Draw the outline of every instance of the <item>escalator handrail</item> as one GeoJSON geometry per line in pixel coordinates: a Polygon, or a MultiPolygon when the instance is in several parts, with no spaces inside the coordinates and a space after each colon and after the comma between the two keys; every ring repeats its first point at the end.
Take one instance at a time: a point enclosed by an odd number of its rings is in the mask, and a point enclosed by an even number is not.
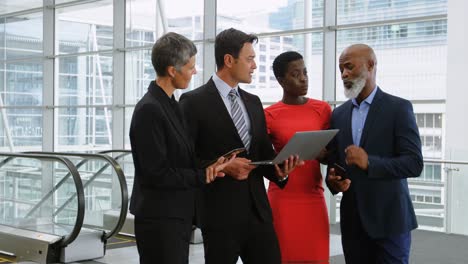
{"type": "Polygon", "coordinates": [[[114,149],[112,150],[106,150],[98,152],[100,154],[106,154],[116,152],[131,153],[131,150],[121,149],[114,149]]]}
{"type": "Polygon", "coordinates": [[[120,185],[121,197],[121,202],[120,215],[117,223],[113,229],[108,232],[104,231],[103,240],[107,240],[111,237],[119,232],[123,226],[127,215],[128,207],[128,191],[124,173],[119,163],[117,162],[111,157],[107,155],[103,154],[79,153],[55,152],[27,152],[30,153],[40,153],[50,155],[68,156],[86,158],[84,159],[93,158],[100,159],[105,161],[112,166],[117,176],[120,185]]]}
{"type": "MultiPolygon", "coordinates": [[[[29,211],[26,215],[26,217],[28,217],[34,213],[35,211],[41,207],[42,203],[44,203],[55,191],[57,189],[63,184],[64,184],[71,175],[70,171],[55,185],[53,189],[49,191],[50,192],[45,195],[44,195],[40,201],[32,208],[29,211]]],[[[83,159],[82,161],[75,165],[75,166],[77,170],[88,161],[87,159],[83,159]]],[[[74,199],[74,196],[71,196],[69,200],[70,201],[74,199]]],[[[83,190],[85,186],[86,185],[83,185],[83,190]]],[[[57,215],[55,214],[55,212],[53,216],[57,215]]],[[[0,164],[1,168],[2,164],[0,164]]],[[[31,153],[33,152],[28,152],[31,153]]]]}
{"type": "MultiPolygon", "coordinates": [[[[15,158],[29,158],[43,160],[52,160],[60,162],[64,164],[70,172],[76,187],[77,203],[78,201],[77,210],[77,214],[75,224],[71,232],[67,235],[62,238],[59,245],[63,247],[67,246],[75,240],[79,234],[83,225],[84,219],[85,204],[84,193],[83,185],[78,171],[73,163],[67,158],[54,155],[43,154],[37,153],[12,153],[0,152],[0,156],[6,156],[9,162],[15,158]]],[[[6,164],[5,162],[1,164],[2,166],[6,164]]],[[[56,187],[54,185],[54,190],[56,187]]]]}

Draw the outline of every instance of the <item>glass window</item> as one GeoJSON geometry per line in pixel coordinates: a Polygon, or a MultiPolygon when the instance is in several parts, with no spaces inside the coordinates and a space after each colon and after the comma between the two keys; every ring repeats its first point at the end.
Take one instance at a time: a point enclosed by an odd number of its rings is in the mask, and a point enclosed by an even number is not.
{"type": "Polygon", "coordinates": [[[425,167],[427,166],[423,166],[423,169],[420,175],[420,178],[424,180],[425,178],[425,170],[426,172],[425,167]]]}
{"type": "Polygon", "coordinates": [[[139,50],[141,51],[126,52],[126,75],[125,98],[126,104],[134,104],[146,93],[148,85],[151,81],[156,79],[156,74],[151,62],[151,50],[139,50]]]}
{"type": "MultiPolygon", "coordinates": [[[[151,50],[140,50],[138,51],[126,52],[126,75],[125,98],[125,104],[135,104],[146,92],[150,82],[156,79],[156,74],[151,61],[151,50]]],[[[197,73],[193,76],[188,88],[183,91],[179,90],[175,91],[177,96],[186,91],[194,89],[202,85],[203,77],[202,45],[196,45],[198,51],[196,57],[196,65],[197,73]]]]}
{"type": "Polygon", "coordinates": [[[307,10],[304,6],[304,0],[287,1],[285,0],[262,0],[254,1],[242,0],[238,1],[222,0],[217,0],[217,18],[218,32],[228,28],[233,27],[246,32],[257,32],[255,33],[300,29],[315,27],[319,27],[323,25],[323,20],[324,0],[309,0],[310,6],[307,10]],[[305,21],[304,17],[310,18],[305,21]]]}
{"type": "MultiPolygon", "coordinates": [[[[397,95],[409,100],[436,99],[445,99],[446,83],[446,61],[447,55],[446,34],[434,35],[432,31],[428,31],[426,27],[420,27],[428,23],[437,24],[439,21],[430,21],[426,22],[422,22],[394,25],[386,25],[362,28],[357,28],[337,31],[337,59],[345,47],[357,43],[364,43],[370,45],[374,50],[376,54],[378,62],[377,73],[377,84],[385,91],[391,94],[397,95]],[[396,29],[406,27],[408,31],[403,35],[396,29]]],[[[337,80],[337,100],[345,100],[342,83],[339,72],[337,70],[336,82],[337,80]]],[[[446,20],[441,20],[441,26],[446,28],[446,20]]],[[[361,11],[359,11],[359,16],[363,16],[361,11]]]]}
{"type": "Polygon", "coordinates": [[[60,8],[56,9],[56,39],[58,47],[58,52],[62,54],[87,52],[112,49],[113,47],[113,0],[103,0],[100,1],[60,8]]]}
{"type": "Polygon", "coordinates": [[[4,110],[6,117],[6,121],[3,116],[3,111],[0,111],[0,120],[5,120],[8,124],[9,130],[5,129],[5,125],[4,122],[0,122],[0,151],[10,151],[10,145],[14,147],[16,151],[37,150],[41,150],[42,146],[42,128],[43,116],[42,109],[38,108],[9,108],[4,110]],[[5,133],[9,133],[13,142],[8,142],[8,135],[5,133]]]}
{"type": "Polygon", "coordinates": [[[254,79],[251,84],[242,84],[240,85],[261,98],[263,103],[269,103],[279,101],[282,97],[282,90],[277,81],[273,73],[271,66],[276,56],[286,51],[294,50],[302,54],[308,71],[309,83],[309,87],[308,96],[313,98],[322,99],[322,52],[323,34],[319,33],[311,33],[313,34],[283,36],[275,39],[280,40],[280,45],[275,45],[279,49],[272,49],[270,48],[265,51],[260,51],[259,46],[264,45],[271,48],[271,38],[260,38],[258,44],[254,46],[256,55],[262,65],[268,65],[268,68],[261,67],[257,68],[255,73],[265,77],[265,82],[260,82],[254,79]],[[266,85],[265,89],[261,89],[259,85],[266,85]],[[305,49],[307,46],[308,56],[306,56],[305,49]],[[288,40],[291,44],[287,44],[284,40],[288,40]]]}
{"type": "Polygon", "coordinates": [[[429,150],[433,151],[434,149],[433,150],[433,145],[434,137],[432,136],[426,136],[425,139],[425,145],[428,149],[429,150]]]}
{"type": "Polygon", "coordinates": [[[441,180],[442,171],[441,170],[441,165],[434,165],[434,181],[436,181],[440,182],[441,180]]]}
{"type": "Polygon", "coordinates": [[[42,106],[43,69],[43,65],[42,61],[25,61],[9,62],[0,64],[0,87],[1,105],[10,106],[19,106],[22,108],[12,108],[0,109],[0,118],[3,122],[0,121],[0,149],[3,151],[10,151],[10,146],[13,146],[15,151],[28,150],[40,150],[42,146],[42,109],[38,108],[27,108],[27,106],[42,106]],[[11,142],[7,139],[11,135],[11,142]],[[3,113],[7,116],[2,117],[3,113]]]}
{"type": "Polygon", "coordinates": [[[1,65],[0,74],[0,93],[3,105],[12,106],[38,106],[42,105],[43,75],[43,64],[41,60],[39,61],[22,62],[22,61],[6,63],[1,65]]]}
{"type": "Polygon", "coordinates": [[[0,5],[0,15],[4,15],[10,13],[23,11],[35,8],[39,8],[43,6],[43,1],[41,0],[34,0],[8,1],[4,0],[0,5]]]}
{"type": "Polygon", "coordinates": [[[418,127],[421,128],[425,127],[424,116],[424,114],[416,114],[416,119],[418,127]]]}
{"type": "Polygon", "coordinates": [[[447,0],[433,0],[429,1],[425,0],[337,0],[337,18],[338,24],[343,24],[380,21],[385,20],[398,19],[422,16],[446,14],[447,10],[447,0]]]}
{"type": "Polygon", "coordinates": [[[42,13],[38,13],[23,15],[18,15],[13,17],[3,18],[0,19],[0,43],[1,59],[5,60],[21,58],[33,56],[42,56],[43,52],[43,17],[42,13]]]}
{"type": "Polygon", "coordinates": [[[190,39],[195,40],[203,39],[204,0],[193,0],[189,1],[179,0],[127,0],[126,29],[126,42],[128,47],[152,45],[164,32],[172,31],[183,35],[190,39]],[[167,28],[163,28],[164,24],[167,28]],[[164,18],[164,23],[161,22],[164,18]]]}
{"type": "Polygon", "coordinates": [[[437,128],[442,128],[442,114],[434,114],[434,127],[437,128]]]}
{"type": "Polygon", "coordinates": [[[57,151],[84,151],[104,149],[110,149],[112,140],[112,112],[110,108],[102,107],[71,107],[67,108],[62,108],[58,109],[58,134],[55,139],[55,143],[57,151]]]}
{"type": "Polygon", "coordinates": [[[433,179],[433,171],[434,173],[433,165],[425,165],[425,179],[429,181],[432,181],[433,179]]]}
{"type": "Polygon", "coordinates": [[[442,143],[441,136],[434,136],[434,150],[440,152],[442,151],[442,143]]]}
{"type": "Polygon", "coordinates": [[[427,203],[432,203],[433,201],[433,197],[431,196],[424,196],[424,201],[427,203]]]}
{"type": "Polygon", "coordinates": [[[129,131],[131,122],[132,114],[133,116],[134,107],[126,107],[125,110],[125,135],[124,133],[125,139],[125,149],[131,149],[130,141],[129,136],[129,131]]]}
{"type": "Polygon", "coordinates": [[[58,58],[58,88],[56,94],[56,104],[61,105],[99,105],[112,104],[112,100],[113,62],[111,54],[97,54],[93,55],[68,57],[58,58]]]}
{"type": "Polygon", "coordinates": [[[426,127],[431,128],[435,127],[434,126],[434,114],[426,114],[426,127]]]}

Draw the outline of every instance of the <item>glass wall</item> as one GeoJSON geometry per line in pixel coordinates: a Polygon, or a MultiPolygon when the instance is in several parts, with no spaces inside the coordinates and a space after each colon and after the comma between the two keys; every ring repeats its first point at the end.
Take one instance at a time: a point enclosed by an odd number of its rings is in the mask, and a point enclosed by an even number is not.
{"type": "MultiPolygon", "coordinates": [[[[36,10],[29,14],[18,14],[8,17],[0,18],[0,108],[1,125],[0,136],[0,151],[11,151],[14,145],[18,150],[40,149],[42,145],[42,115],[43,61],[43,13],[36,10]]],[[[6,6],[2,9],[21,11],[27,6],[20,6],[10,7],[6,6]]]]}
{"type": "MultiPolygon", "coordinates": [[[[447,0],[337,0],[337,8],[336,61],[344,48],[354,43],[364,43],[372,46],[376,53],[377,59],[377,84],[384,91],[419,103],[413,103],[421,138],[424,158],[443,159],[443,137],[446,90],[447,32],[447,0]]],[[[446,185],[445,175],[441,164],[430,164],[426,163],[421,177],[409,180],[411,197],[413,201],[421,228],[435,230],[445,230],[444,214],[446,206],[444,196],[446,185]]],[[[336,74],[336,100],[345,101],[339,70],[336,74]]]]}
{"type": "MultiPolygon", "coordinates": [[[[97,0],[85,1],[55,0],[55,9],[43,8],[42,1],[23,1],[0,2],[0,151],[13,151],[49,149],[60,151],[86,151],[129,148],[128,130],[134,106],[144,94],[148,85],[156,76],[151,63],[151,48],[157,38],[166,32],[175,31],[193,40],[197,46],[197,74],[193,79],[188,90],[194,89],[205,82],[214,71],[213,48],[214,34],[231,26],[259,36],[259,41],[255,46],[257,67],[251,84],[240,84],[244,89],[259,96],[264,104],[271,104],[281,99],[282,91],[272,72],[272,63],[275,57],[284,51],[295,50],[303,54],[309,74],[309,89],[308,96],[336,103],[344,101],[343,88],[336,63],[342,50],[352,43],[367,43],[375,49],[378,61],[377,82],[384,91],[413,101],[416,118],[422,138],[424,157],[443,160],[445,148],[445,118],[447,42],[447,0],[264,0],[256,1],[152,0],[97,0]],[[53,32],[54,40],[46,37],[49,32],[53,32]],[[50,133],[43,133],[44,128],[49,128],[50,133]],[[50,110],[54,115],[45,115],[50,110]]],[[[446,188],[444,164],[426,164],[421,177],[410,181],[411,193],[418,215],[438,214],[439,220],[420,218],[422,227],[443,230],[444,214],[439,214],[446,206],[444,197],[446,188]]]]}

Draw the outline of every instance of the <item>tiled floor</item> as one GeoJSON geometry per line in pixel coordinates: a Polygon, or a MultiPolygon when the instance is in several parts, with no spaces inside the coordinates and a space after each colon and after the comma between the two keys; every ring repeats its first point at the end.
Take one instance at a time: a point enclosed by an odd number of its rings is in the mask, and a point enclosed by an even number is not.
{"type": "MultiPolygon", "coordinates": [[[[468,236],[457,235],[418,230],[412,231],[412,246],[411,251],[410,264],[468,264],[468,236]]],[[[107,250],[106,257],[90,261],[83,261],[75,264],[138,264],[138,254],[135,245],[129,247],[125,247],[107,250]]],[[[345,264],[341,246],[339,226],[331,225],[330,254],[330,264],[345,264]]],[[[190,246],[190,264],[204,264],[203,248],[203,244],[196,244],[190,246]]],[[[239,259],[238,264],[242,263],[239,259]]],[[[25,262],[20,264],[27,264],[25,262]]]]}
{"type": "MultiPolygon", "coordinates": [[[[101,263],[110,264],[138,264],[138,255],[137,250],[135,246],[130,246],[132,247],[127,247],[108,250],[104,258],[98,259],[92,261],[88,261],[78,262],[81,264],[103,264],[101,263]]],[[[190,246],[190,253],[189,264],[204,264],[203,244],[196,244],[190,246]]],[[[331,235],[330,244],[330,254],[333,256],[342,254],[341,246],[340,237],[339,235],[331,235]]],[[[239,259],[238,264],[240,264],[243,262],[239,259]]]]}

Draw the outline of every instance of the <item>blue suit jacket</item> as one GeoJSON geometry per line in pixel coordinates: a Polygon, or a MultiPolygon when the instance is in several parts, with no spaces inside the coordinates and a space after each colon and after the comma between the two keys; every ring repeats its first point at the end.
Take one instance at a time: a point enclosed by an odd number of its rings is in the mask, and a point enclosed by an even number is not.
{"type": "Polygon", "coordinates": [[[331,128],[339,128],[339,132],[329,146],[331,154],[330,159],[330,164],[336,162],[345,166],[347,176],[352,182],[350,188],[344,193],[340,208],[342,232],[347,232],[346,227],[353,225],[346,225],[347,221],[352,222],[357,220],[350,219],[358,215],[363,228],[371,238],[379,238],[410,231],[417,228],[416,217],[410,197],[406,178],[420,176],[423,168],[423,160],[421,152],[421,142],[413,111],[412,104],[406,100],[383,92],[378,88],[378,90],[370,107],[359,146],[365,150],[369,157],[369,165],[367,173],[355,166],[346,166],[344,149],[353,144],[351,124],[351,119],[353,106],[351,100],[348,101],[334,110],[332,115],[331,128]]]}

